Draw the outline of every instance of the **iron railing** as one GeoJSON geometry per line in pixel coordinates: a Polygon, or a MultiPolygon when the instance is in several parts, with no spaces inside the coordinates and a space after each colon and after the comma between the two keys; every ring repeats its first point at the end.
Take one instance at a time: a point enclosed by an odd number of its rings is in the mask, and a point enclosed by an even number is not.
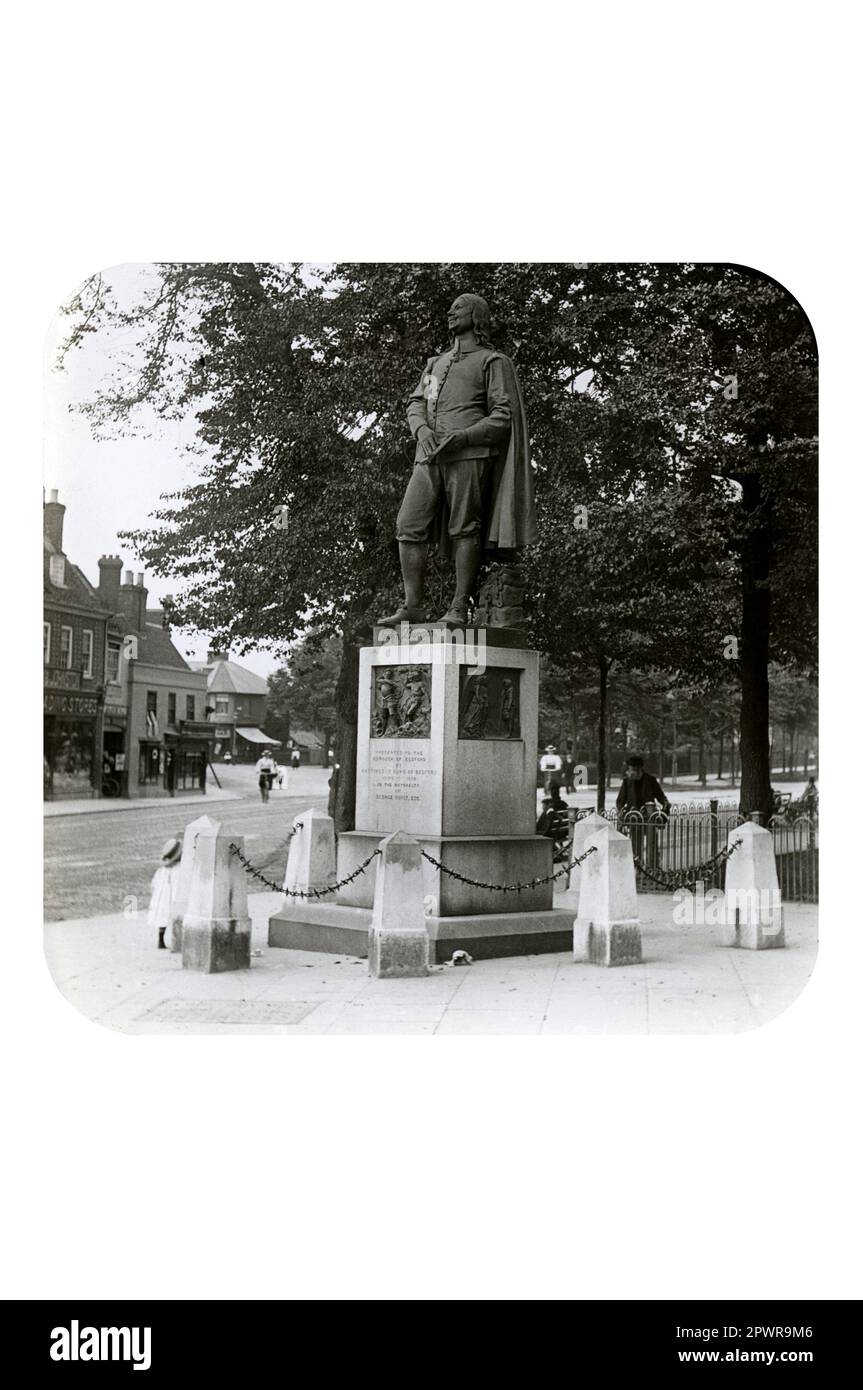
{"type": "MultiPolygon", "coordinates": [[[[671,804],[666,811],[651,810],[619,812],[615,807],[602,813],[605,819],[632,839],[635,858],[647,872],[636,868],[636,885],[639,892],[674,891],[674,882],[657,883],[656,876],[670,876],[706,863],[726,847],[730,831],[745,821],[735,802],[714,801],[671,804]]],[[[780,890],[785,901],[818,901],[818,819],[800,815],[793,821],[779,814],[770,820],[768,827],[773,835],[780,890]]],[[[705,890],[724,887],[724,862],[719,862],[705,868],[703,879],[705,890]]],[[[591,813],[589,808],[570,808],[570,819],[574,822],[591,813]]]]}

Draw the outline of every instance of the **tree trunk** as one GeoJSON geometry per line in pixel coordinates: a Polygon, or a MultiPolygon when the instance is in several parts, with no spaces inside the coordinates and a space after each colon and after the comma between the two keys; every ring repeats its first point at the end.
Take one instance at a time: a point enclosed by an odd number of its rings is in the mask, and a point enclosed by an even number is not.
{"type": "Polygon", "coordinates": [[[703,721],[699,723],[699,749],[698,753],[699,763],[698,772],[699,782],[702,787],[706,786],[707,778],[707,771],[705,757],[705,749],[704,726],[703,721]]]}
{"type": "Polygon", "coordinates": [[[737,765],[736,752],[737,750],[734,730],[732,729],[730,735],[730,760],[731,764],[730,781],[731,788],[736,787],[737,783],[737,765]]]}
{"type": "Polygon", "coordinates": [[[601,813],[605,810],[605,802],[607,767],[607,748],[606,735],[607,713],[607,683],[609,664],[603,657],[599,659],[599,703],[597,741],[597,811],[601,813]]]}
{"type": "Polygon", "coordinates": [[[333,819],[337,833],[353,829],[355,824],[357,734],[359,664],[359,644],[346,634],[342,640],[342,659],[335,692],[337,731],[335,743],[335,761],[337,765],[330,782],[328,813],[333,819]]]}
{"type": "Polygon", "coordinates": [[[717,781],[722,780],[723,772],[724,735],[724,729],[720,729],[719,734],[717,766],[717,781]]]}
{"type": "Polygon", "coordinates": [[[763,825],[767,825],[772,809],[769,746],[769,699],[768,666],[770,643],[770,550],[769,533],[762,512],[762,492],[760,479],[754,474],[743,477],[741,502],[746,530],[741,551],[742,569],[740,753],[741,776],[740,809],[745,816],[760,811],[763,825]]]}

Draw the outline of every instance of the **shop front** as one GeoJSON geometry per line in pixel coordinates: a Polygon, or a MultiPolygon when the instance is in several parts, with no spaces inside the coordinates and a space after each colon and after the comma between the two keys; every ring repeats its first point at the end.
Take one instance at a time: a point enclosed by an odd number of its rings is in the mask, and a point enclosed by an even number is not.
{"type": "Polygon", "coordinates": [[[139,744],[138,783],[141,796],[166,794],[170,795],[199,792],[205,795],[207,769],[211,754],[212,728],[204,725],[206,732],[170,727],[165,731],[164,740],[140,739],[139,744]]]}
{"type": "Polygon", "coordinates": [[[102,784],[101,788],[103,797],[124,797],[128,795],[127,736],[128,715],[125,706],[106,702],[103,714],[102,761],[102,784]]]}
{"type": "Polygon", "coordinates": [[[43,700],[44,728],[43,763],[43,795],[45,799],[98,797],[101,789],[101,739],[102,693],[81,692],[79,673],[70,671],[59,671],[55,673],[47,672],[43,700]]]}

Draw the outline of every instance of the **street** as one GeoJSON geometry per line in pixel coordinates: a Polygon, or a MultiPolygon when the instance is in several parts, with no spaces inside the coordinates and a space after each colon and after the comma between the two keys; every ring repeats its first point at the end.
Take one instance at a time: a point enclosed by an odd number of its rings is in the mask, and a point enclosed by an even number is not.
{"type": "MultiPolygon", "coordinates": [[[[162,846],[171,835],[181,838],[186,824],[202,815],[209,815],[231,831],[246,836],[246,853],[261,870],[280,882],[287,859],[286,841],[293,817],[308,807],[326,810],[329,769],[304,768],[296,774],[288,773],[283,791],[275,790],[267,804],[261,802],[250,768],[218,769],[222,785],[242,798],[225,801],[206,796],[193,803],[174,804],[170,799],[157,799],[131,808],[52,816],[44,821],[44,880],[45,920],[55,921],[122,912],[128,908],[147,909],[151,879],[159,865],[162,846]]],[[[261,887],[250,879],[250,890],[261,887]]]]}

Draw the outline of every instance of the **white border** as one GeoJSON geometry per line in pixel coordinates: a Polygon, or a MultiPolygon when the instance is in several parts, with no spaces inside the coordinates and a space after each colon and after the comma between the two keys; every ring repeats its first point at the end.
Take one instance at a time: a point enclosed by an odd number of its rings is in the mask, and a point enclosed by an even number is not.
{"type": "Polygon", "coordinates": [[[10,408],[3,515],[8,620],[4,765],[6,828],[4,1191],[11,1205],[4,1260],[6,1297],[570,1298],[857,1297],[860,915],[850,867],[857,851],[856,690],[838,663],[856,641],[859,538],[859,251],[852,239],[854,49],[839,6],[611,4],[593,8],[486,6],[336,6],[329,18],[257,4],[184,9],[157,1],[142,12],[97,2],[64,9],[37,3],[16,19],[16,65],[4,128],[14,133],[2,373],[10,408]],[[40,743],[38,526],[42,340],[54,308],[87,273],[124,260],[239,258],[733,260],[768,271],[796,294],[812,318],[822,351],[824,552],[823,841],[822,951],[813,984],[787,1014],[759,1032],[732,1038],[456,1039],[132,1039],[89,1025],[52,988],[40,956],[37,752],[40,743]]]}

